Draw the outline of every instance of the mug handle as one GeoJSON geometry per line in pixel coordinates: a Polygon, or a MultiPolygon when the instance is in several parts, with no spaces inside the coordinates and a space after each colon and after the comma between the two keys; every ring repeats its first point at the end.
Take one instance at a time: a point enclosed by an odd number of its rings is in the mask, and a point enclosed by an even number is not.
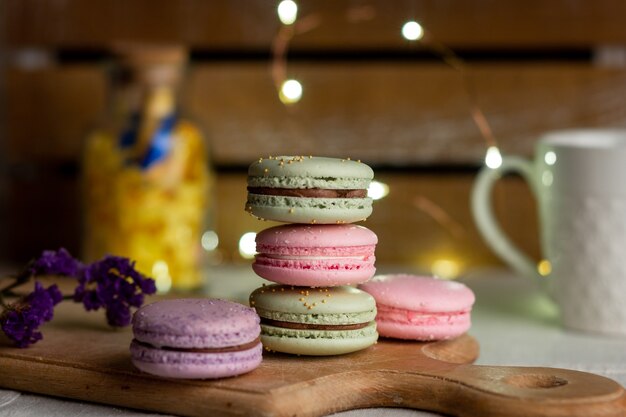
{"type": "Polygon", "coordinates": [[[533,162],[519,157],[509,157],[503,156],[501,165],[497,168],[483,167],[476,178],[471,195],[471,206],[474,219],[479,230],[489,247],[515,271],[520,274],[535,279],[543,284],[547,281],[538,273],[536,264],[528,256],[515,246],[502,230],[494,216],[491,203],[491,194],[494,183],[507,173],[517,173],[528,183],[533,193],[537,198],[537,186],[535,178],[533,162]]]}

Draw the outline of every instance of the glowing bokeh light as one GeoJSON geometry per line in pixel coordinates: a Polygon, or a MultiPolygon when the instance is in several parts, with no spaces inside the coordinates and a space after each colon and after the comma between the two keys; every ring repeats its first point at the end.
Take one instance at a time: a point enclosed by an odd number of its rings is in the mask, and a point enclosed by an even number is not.
{"type": "Polygon", "coordinates": [[[540,275],[545,277],[546,276],[550,275],[552,271],[552,267],[550,261],[544,259],[540,261],[537,265],[537,270],[540,275]]]}
{"type": "Polygon", "coordinates": [[[450,259],[437,259],[432,263],[431,267],[431,271],[433,275],[439,278],[444,279],[454,279],[458,277],[461,271],[461,268],[458,262],[450,259]]]}
{"type": "Polygon", "coordinates": [[[239,246],[239,252],[242,257],[246,259],[252,259],[256,253],[256,241],[255,243],[256,236],[256,232],[247,232],[242,235],[239,241],[238,248],[239,246]]]}
{"type": "Polygon", "coordinates": [[[158,293],[167,293],[171,288],[172,284],[172,280],[169,272],[169,268],[167,263],[162,260],[158,260],[153,264],[152,269],[152,277],[155,281],[156,288],[158,293]]]}
{"type": "Polygon", "coordinates": [[[492,169],[498,169],[502,164],[502,158],[501,154],[499,150],[496,146],[490,146],[486,152],[485,161],[486,166],[492,169]]]}
{"type": "Polygon", "coordinates": [[[283,82],[280,89],[279,96],[280,100],[285,104],[292,104],[296,103],[301,100],[303,90],[302,86],[300,82],[294,79],[290,79],[283,82]]]}
{"type": "Polygon", "coordinates": [[[367,191],[367,195],[374,200],[378,200],[383,198],[388,195],[389,191],[389,187],[387,184],[377,181],[372,181],[369,186],[367,191]]]}
{"type": "Polygon", "coordinates": [[[424,33],[422,26],[418,22],[414,21],[408,21],[403,25],[402,30],[402,34],[405,39],[412,41],[420,40],[423,37],[424,33]]]}
{"type": "Polygon", "coordinates": [[[544,160],[547,165],[553,165],[556,163],[557,159],[556,153],[552,151],[548,151],[544,156],[544,160]]]}
{"type": "Polygon", "coordinates": [[[204,250],[209,251],[213,251],[218,247],[219,243],[219,238],[216,232],[212,230],[207,230],[209,231],[204,232],[201,238],[201,244],[204,250]]]}
{"type": "Polygon", "coordinates": [[[546,186],[548,187],[552,185],[553,181],[553,176],[552,172],[548,171],[544,171],[542,175],[542,183],[546,186]]]}
{"type": "Polygon", "coordinates": [[[296,20],[298,11],[298,7],[296,3],[292,0],[284,0],[279,3],[277,10],[279,20],[285,25],[289,25],[293,24],[296,20]]]}

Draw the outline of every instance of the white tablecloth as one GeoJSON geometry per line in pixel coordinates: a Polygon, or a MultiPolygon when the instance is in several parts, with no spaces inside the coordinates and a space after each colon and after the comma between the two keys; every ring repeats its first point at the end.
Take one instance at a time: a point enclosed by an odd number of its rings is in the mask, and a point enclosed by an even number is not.
{"type": "MultiPolygon", "coordinates": [[[[464,280],[476,292],[477,300],[473,313],[473,326],[470,333],[480,342],[481,355],[477,363],[493,365],[543,366],[573,369],[601,374],[626,385],[626,337],[611,337],[578,333],[562,329],[559,325],[557,311],[550,301],[535,288],[532,282],[516,277],[505,271],[474,272],[464,280]]],[[[110,416],[141,417],[158,415],[118,408],[53,398],[0,389],[0,417],[24,417],[31,416],[64,417],[68,416],[101,417],[110,416]]],[[[262,282],[246,268],[233,267],[211,270],[207,290],[212,296],[229,298],[245,301],[250,292],[262,282]]],[[[339,417],[367,417],[371,416],[406,417],[436,416],[438,414],[402,409],[379,409],[349,410],[333,415],[339,417]]]]}

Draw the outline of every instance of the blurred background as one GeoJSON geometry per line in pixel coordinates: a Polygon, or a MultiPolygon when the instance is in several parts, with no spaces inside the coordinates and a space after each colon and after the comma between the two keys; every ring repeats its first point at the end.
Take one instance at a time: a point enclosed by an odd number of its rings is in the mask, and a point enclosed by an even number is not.
{"type": "MultiPolygon", "coordinates": [[[[469,197],[475,174],[484,165],[488,147],[496,145],[500,152],[530,156],[540,132],[571,127],[626,126],[626,57],[625,2],[606,0],[503,1],[487,0],[296,0],[292,2],[261,0],[61,0],[5,0],[0,2],[2,49],[0,68],[0,263],[22,263],[47,248],[64,247],[86,259],[111,251],[138,258],[146,273],[177,276],[196,266],[250,262],[250,234],[270,226],[244,213],[247,165],[261,157],[296,154],[358,158],[375,169],[377,183],[371,191],[378,200],[366,225],[379,235],[378,263],[403,266],[453,278],[473,268],[500,264],[481,240],[470,216],[469,197]],[[497,144],[478,129],[476,107],[488,121],[497,144]]],[[[536,208],[525,183],[513,176],[497,184],[494,198],[499,220],[519,246],[539,260],[536,208]]]]}

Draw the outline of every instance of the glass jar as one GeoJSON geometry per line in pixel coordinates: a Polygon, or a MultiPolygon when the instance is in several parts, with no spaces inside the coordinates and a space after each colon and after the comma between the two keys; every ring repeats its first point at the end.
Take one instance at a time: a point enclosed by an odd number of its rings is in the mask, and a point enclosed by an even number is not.
{"type": "Polygon", "coordinates": [[[83,165],[84,205],[85,220],[84,253],[86,260],[94,260],[106,254],[126,256],[136,261],[140,271],[155,278],[159,291],[194,289],[202,285],[200,266],[202,253],[201,236],[207,225],[213,176],[209,167],[207,150],[199,128],[181,115],[178,94],[184,71],[186,52],[180,48],[134,47],[119,48],[109,74],[109,104],[104,118],[89,136],[86,143],[83,165]]]}

